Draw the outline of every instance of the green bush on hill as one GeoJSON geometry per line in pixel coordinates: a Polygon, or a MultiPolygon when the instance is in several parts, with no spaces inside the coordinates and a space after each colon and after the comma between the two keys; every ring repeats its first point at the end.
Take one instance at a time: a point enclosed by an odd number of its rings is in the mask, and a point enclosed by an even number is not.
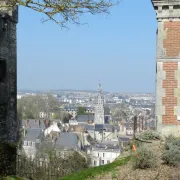
{"type": "Polygon", "coordinates": [[[166,164],[177,167],[180,167],[180,138],[177,138],[173,136],[169,136],[166,138],[165,145],[165,149],[163,154],[162,157],[163,162],[166,164]]]}
{"type": "Polygon", "coordinates": [[[137,149],[137,155],[136,152],[134,155],[133,153],[132,160],[133,168],[136,169],[143,169],[152,168],[156,167],[157,163],[156,161],[156,157],[154,153],[152,152],[154,151],[149,150],[142,146],[142,147],[137,149]]]}
{"type": "Polygon", "coordinates": [[[130,159],[130,157],[125,157],[125,158],[117,160],[112,163],[105,165],[97,167],[92,167],[85,170],[80,171],[80,172],[69,175],[59,179],[60,180],[84,180],[91,177],[95,177],[97,175],[103,174],[103,173],[112,171],[114,169],[119,166],[121,166],[127,164],[127,163],[130,159]]]}
{"type": "Polygon", "coordinates": [[[145,131],[141,133],[138,137],[139,139],[146,140],[152,140],[161,139],[160,135],[156,132],[154,131],[145,131]]]}

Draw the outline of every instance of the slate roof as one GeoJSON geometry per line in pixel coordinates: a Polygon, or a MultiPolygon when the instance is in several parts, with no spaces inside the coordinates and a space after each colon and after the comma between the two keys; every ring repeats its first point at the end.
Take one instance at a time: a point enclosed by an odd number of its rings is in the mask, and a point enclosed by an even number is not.
{"type": "MultiPolygon", "coordinates": [[[[44,120],[40,120],[42,121],[38,120],[30,119],[28,120],[29,122],[28,121],[29,126],[25,128],[39,129],[43,129],[47,128],[46,121],[44,120]]],[[[22,120],[22,126],[26,126],[26,122],[27,120],[22,120]]]]}
{"type": "Polygon", "coordinates": [[[128,137],[119,137],[119,140],[122,142],[129,142],[131,139],[128,137]]]}
{"type": "Polygon", "coordinates": [[[94,122],[94,115],[90,114],[88,115],[78,115],[77,118],[78,123],[79,122],[83,122],[87,123],[89,120],[93,120],[94,122]]]}
{"type": "Polygon", "coordinates": [[[114,132],[115,128],[117,131],[120,131],[120,127],[119,126],[115,126],[110,124],[95,124],[95,131],[99,131],[103,129],[107,132],[114,132]]]}
{"type": "Polygon", "coordinates": [[[89,130],[94,130],[95,128],[95,126],[93,125],[87,125],[86,128],[87,132],[89,130]]]}
{"type": "Polygon", "coordinates": [[[117,142],[109,141],[102,141],[104,142],[100,142],[96,144],[96,145],[92,147],[92,150],[105,151],[119,151],[119,153],[121,149],[119,145],[118,140],[117,142]]]}
{"type": "Polygon", "coordinates": [[[27,129],[26,135],[23,139],[23,140],[30,141],[36,141],[36,139],[41,139],[43,135],[43,133],[41,129],[27,129]]]}
{"type": "Polygon", "coordinates": [[[64,133],[60,133],[60,135],[57,140],[55,146],[56,149],[65,149],[69,150],[77,148],[78,149],[79,149],[78,144],[78,138],[76,134],[74,133],[70,133],[62,132],[64,133]]]}

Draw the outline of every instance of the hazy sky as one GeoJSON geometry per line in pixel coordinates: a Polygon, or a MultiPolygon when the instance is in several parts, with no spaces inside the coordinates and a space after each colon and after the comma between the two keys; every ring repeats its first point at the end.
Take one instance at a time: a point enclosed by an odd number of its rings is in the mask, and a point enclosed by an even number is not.
{"type": "Polygon", "coordinates": [[[155,82],[156,32],[157,26],[155,13],[150,0],[123,0],[118,6],[112,8],[110,16],[100,15],[94,16],[88,15],[84,15],[81,20],[89,25],[78,26],[70,25],[68,30],[62,29],[57,25],[51,22],[41,24],[42,15],[25,8],[20,8],[19,17],[18,31],[17,35],[18,39],[18,89],[30,89],[34,90],[49,89],[82,89],[93,90],[97,89],[97,84],[99,80],[102,82],[103,89],[107,91],[118,92],[155,92],[155,82]]]}

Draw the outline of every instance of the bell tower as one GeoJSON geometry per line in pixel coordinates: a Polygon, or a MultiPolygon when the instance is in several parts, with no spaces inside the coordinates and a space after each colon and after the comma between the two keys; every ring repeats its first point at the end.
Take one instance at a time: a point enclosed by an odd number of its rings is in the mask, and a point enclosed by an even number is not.
{"type": "Polygon", "coordinates": [[[99,84],[98,91],[98,95],[96,101],[95,108],[95,112],[94,123],[97,124],[104,124],[104,98],[102,94],[102,87],[100,83],[99,84]]]}
{"type": "Polygon", "coordinates": [[[175,135],[180,135],[180,0],[152,0],[153,6],[156,12],[157,20],[158,24],[157,39],[156,64],[156,110],[157,130],[164,135],[172,134],[175,135]]]}
{"type": "Polygon", "coordinates": [[[10,171],[15,170],[15,164],[16,148],[12,149],[9,145],[17,142],[18,140],[19,128],[19,124],[17,120],[17,112],[16,107],[17,99],[16,101],[17,93],[17,69],[16,65],[17,61],[17,54],[16,31],[16,26],[18,22],[18,7],[8,7],[7,0],[0,0],[0,140],[1,148],[0,150],[4,152],[3,156],[11,162],[12,162],[12,166],[8,168],[7,164],[4,166],[7,166],[5,171],[1,169],[3,165],[0,165],[0,175],[3,172],[7,174],[11,174],[10,171]]]}

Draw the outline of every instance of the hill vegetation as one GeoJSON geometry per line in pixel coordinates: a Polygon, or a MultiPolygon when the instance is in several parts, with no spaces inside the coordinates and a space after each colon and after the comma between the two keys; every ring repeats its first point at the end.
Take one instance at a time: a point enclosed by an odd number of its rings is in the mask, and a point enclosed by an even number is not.
{"type": "MultiPolygon", "coordinates": [[[[60,178],[57,180],[118,180],[180,180],[180,174],[179,170],[180,164],[180,137],[169,136],[164,139],[158,134],[152,131],[146,131],[137,136],[131,143],[127,152],[125,152],[117,159],[112,163],[105,165],[97,167],[91,167],[87,169],[81,169],[77,172],[68,175],[60,178]]],[[[12,178],[6,180],[21,180],[21,178],[12,178]]]]}

